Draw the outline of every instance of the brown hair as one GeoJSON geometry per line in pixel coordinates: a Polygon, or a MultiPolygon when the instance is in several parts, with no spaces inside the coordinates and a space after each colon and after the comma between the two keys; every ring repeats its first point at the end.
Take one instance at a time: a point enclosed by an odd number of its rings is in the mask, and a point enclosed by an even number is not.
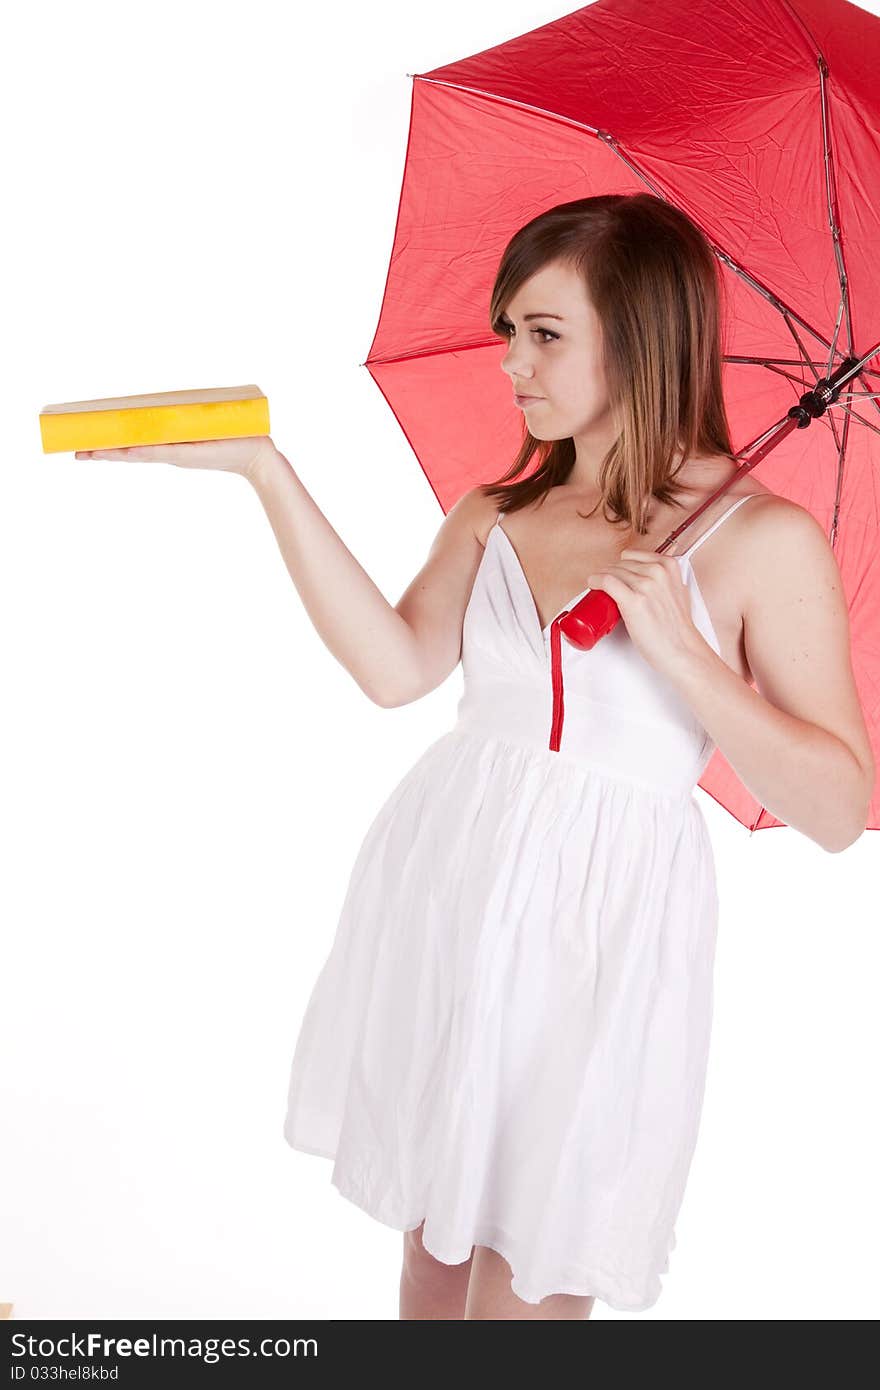
{"type": "MultiPolygon", "coordinates": [[[[580,273],[603,329],[605,369],[613,416],[619,423],[618,437],[602,461],[599,479],[605,519],[626,522],[644,535],[649,497],[668,503],[686,490],[672,480],[691,456],[724,454],[734,462],[722,390],[722,282],[715,255],[701,230],[679,209],[650,193],[600,195],[563,203],[546,210],[518,229],[505,248],[490,298],[490,327],[499,337],[508,337],[499,322],[510,299],[530,276],[552,261],[567,264],[580,273]]],[[[573,439],[537,440],[524,424],[524,441],[508,472],[483,488],[485,495],[500,498],[503,510],[516,511],[567,480],[576,459],[573,439]],[[514,481],[537,453],[539,466],[522,482],[514,481]]]]}

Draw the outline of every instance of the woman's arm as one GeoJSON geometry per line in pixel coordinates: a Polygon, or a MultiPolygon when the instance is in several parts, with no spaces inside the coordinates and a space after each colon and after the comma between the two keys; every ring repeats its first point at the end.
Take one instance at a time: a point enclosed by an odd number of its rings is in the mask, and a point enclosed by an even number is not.
{"type": "Polygon", "coordinates": [[[290,576],[320,639],[370,699],[382,707],[397,703],[397,691],[414,685],[418,656],[416,637],[411,627],[387,600],[333,528],[306,489],[287,459],[274,447],[261,454],[243,475],[253,486],[265,510],[290,576]]]}
{"type": "Polygon", "coordinates": [[[673,678],[678,689],[749,792],[779,820],[809,836],[829,852],[840,852],[863,834],[877,773],[852,671],[848,612],[836,557],[819,523],[804,507],[782,503],[754,518],[745,547],[744,570],[751,578],[744,620],[745,649],[757,690],[741,679],[703,639],[693,644],[673,678]]]}
{"type": "Polygon", "coordinates": [[[490,511],[479,487],[468,491],[448,510],[434,538],[427,559],[395,606],[391,605],[335,532],[288,462],[273,445],[260,452],[243,474],[251,482],[265,509],[292,580],[322,641],[372,700],[387,709],[415,701],[441,684],[460,661],[464,614],[483,550],[479,537],[490,511]]]}
{"type": "Polygon", "coordinates": [[[772,704],[737,675],[707,644],[683,670],[676,686],[751,795],[782,822],[803,833],[831,853],[847,848],[864,832],[867,814],[866,773],[847,744],[820,726],[791,715],[772,704]]]}

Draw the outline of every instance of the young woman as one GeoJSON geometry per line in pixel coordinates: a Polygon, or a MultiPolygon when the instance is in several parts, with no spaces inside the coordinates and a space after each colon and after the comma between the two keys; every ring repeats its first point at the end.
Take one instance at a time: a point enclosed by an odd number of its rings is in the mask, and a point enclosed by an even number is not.
{"type": "Polygon", "coordinates": [[[835,557],[813,516],[744,475],[662,556],[656,547],[736,470],[722,399],[718,280],[713,254],[698,228],[669,204],[644,194],[589,198],[550,209],[519,230],[505,250],[491,298],[490,324],[508,343],[500,363],[526,422],[523,449],[504,478],[464,494],[445,517],[423,568],[393,608],[358,564],[269,439],[100,452],[243,472],[260,495],[296,587],[323,641],[371,698],[387,708],[421,698],[463,662],[464,688],[456,725],[428,748],[377,813],[353,866],[336,935],[303,1017],[291,1073],[285,1136],[292,1147],[334,1159],[331,1181],[349,1199],[403,1234],[401,1319],[586,1319],[597,1297],[619,1310],[642,1311],[657,1302],[697,1137],[710,1037],[717,900],[711,841],[693,789],[717,745],[760,803],[831,852],[847,847],[864,829],[875,771],[850,664],[848,618],[835,557]],[[559,643],[566,711],[559,746],[550,747],[556,620],[592,587],[605,589],[620,607],[621,622],[589,652],[559,643]]]}

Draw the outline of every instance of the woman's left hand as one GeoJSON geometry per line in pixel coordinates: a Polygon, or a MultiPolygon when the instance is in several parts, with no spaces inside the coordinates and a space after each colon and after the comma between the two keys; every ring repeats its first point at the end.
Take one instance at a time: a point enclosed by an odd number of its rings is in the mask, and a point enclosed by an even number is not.
{"type": "Polygon", "coordinates": [[[586,577],[590,588],[605,591],[618,606],[629,636],[640,654],[658,671],[671,676],[711,648],[693,622],[690,603],[690,591],[684,580],[678,559],[635,547],[622,550],[618,563],[586,577]]]}

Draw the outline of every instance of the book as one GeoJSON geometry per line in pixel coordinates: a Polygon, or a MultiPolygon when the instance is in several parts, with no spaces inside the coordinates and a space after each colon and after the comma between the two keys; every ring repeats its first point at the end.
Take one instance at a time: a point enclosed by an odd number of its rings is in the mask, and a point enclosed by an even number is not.
{"type": "Polygon", "coordinates": [[[183,390],[45,405],[39,416],[43,453],[53,452],[122,448],[144,444],[173,443],[270,434],[268,400],[255,384],[229,387],[183,390]]]}

